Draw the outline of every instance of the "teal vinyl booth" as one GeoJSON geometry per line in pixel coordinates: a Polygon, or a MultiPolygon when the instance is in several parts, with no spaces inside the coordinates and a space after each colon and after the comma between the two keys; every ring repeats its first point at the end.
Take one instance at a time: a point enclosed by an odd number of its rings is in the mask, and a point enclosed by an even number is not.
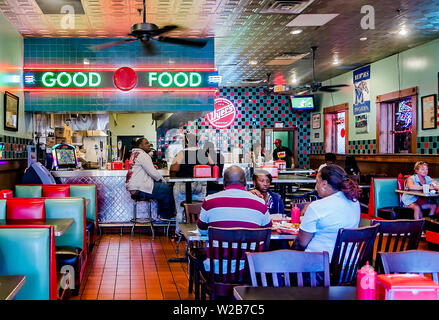
{"type": "Polygon", "coordinates": [[[80,184],[62,185],[59,184],[55,185],[16,185],[14,197],[82,197],[88,200],[86,207],[86,214],[87,224],[86,226],[88,235],[87,239],[88,247],[88,251],[91,252],[96,239],[96,231],[99,227],[97,215],[97,188],[95,184],[80,184]]]}
{"type": "MultiPolygon", "coordinates": [[[[18,226],[0,225],[0,275],[22,275],[26,276],[24,285],[15,296],[15,300],[57,300],[57,281],[55,256],[54,233],[53,226],[18,226]]],[[[4,207],[4,201],[0,205],[4,207]]]]}
{"type": "MultiPolygon", "coordinates": [[[[40,198],[44,203],[45,219],[69,218],[73,218],[74,222],[66,232],[61,236],[55,237],[56,255],[56,269],[59,270],[65,265],[70,265],[74,267],[75,271],[75,288],[72,292],[74,295],[78,293],[81,281],[84,274],[87,258],[87,253],[86,232],[85,227],[86,223],[85,206],[85,199],[77,197],[70,197],[66,198],[40,198]]],[[[6,219],[6,215],[8,202],[15,202],[15,208],[25,207],[27,200],[35,201],[35,198],[12,198],[0,201],[0,219],[6,219]]]]}

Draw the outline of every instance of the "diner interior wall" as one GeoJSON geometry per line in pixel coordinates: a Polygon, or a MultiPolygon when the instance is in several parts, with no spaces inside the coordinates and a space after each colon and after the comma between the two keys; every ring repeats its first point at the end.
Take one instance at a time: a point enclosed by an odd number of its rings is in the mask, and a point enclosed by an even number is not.
{"type": "MultiPolygon", "coordinates": [[[[137,41],[115,46],[99,51],[91,50],[92,46],[114,41],[120,41],[120,38],[24,38],[24,67],[37,66],[72,66],[79,67],[93,71],[93,66],[110,66],[116,69],[124,66],[133,67],[141,65],[153,65],[174,67],[179,65],[192,66],[214,67],[214,39],[208,39],[205,48],[193,48],[154,41],[158,54],[153,56],[144,56],[140,41],[137,41]]],[[[49,112],[72,111],[120,111],[141,112],[145,111],[164,112],[213,110],[214,93],[134,93],[134,91],[111,93],[104,93],[97,91],[96,94],[81,95],[77,93],[59,94],[25,93],[26,111],[44,111],[49,112]]]]}
{"type": "MultiPolygon", "coordinates": [[[[427,154],[431,152],[437,153],[438,149],[434,143],[435,137],[439,135],[439,128],[427,130],[422,130],[421,101],[422,96],[438,93],[438,81],[439,61],[436,56],[439,51],[439,40],[435,40],[414,48],[399,53],[400,86],[398,83],[398,55],[394,55],[371,64],[370,72],[371,74],[370,86],[371,98],[371,106],[369,116],[369,132],[362,134],[356,134],[354,127],[353,102],[354,96],[353,87],[345,88],[338,92],[334,93],[326,93],[322,95],[321,106],[320,112],[323,118],[323,108],[344,103],[349,103],[349,153],[357,153],[352,148],[353,145],[363,146],[363,150],[370,150],[375,154],[376,140],[376,96],[416,86],[418,87],[418,112],[417,117],[418,153],[423,153],[427,154]]],[[[353,85],[353,71],[344,74],[325,81],[322,85],[339,84],[345,83],[353,85]]],[[[318,146],[323,145],[323,124],[319,130],[311,130],[311,141],[316,147],[316,152],[318,146]],[[315,133],[319,133],[318,138],[315,137],[315,133]]],[[[361,150],[355,146],[355,149],[361,150]]]]}
{"type": "Polygon", "coordinates": [[[115,144],[117,140],[117,136],[134,136],[141,135],[148,139],[150,143],[153,143],[156,147],[156,135],[155,122],[153,125],[152,113],[110,113],[110,121],[109,126],[111,133],[112,139],[112,143],[115,144]]]}
{"type": "Polygon", "coordinates": [[[25,142],[20,140],[32,137],[32,127],[31,116],[25,113],[25,101],[22,89],[23,87],[23,75],[22,71],[23,63],[23,37],[15,28],[4,16],[0,11],[0,100],[0,142],[20,143],[25,142]],[[19,97],[18,132],[4,130],[4,94],[6,90],[19,97]]]}
{"type": "Polygon", "coordinates": [[[199,146],[203,145],[207,141],[211,141],[223,152],[230,152],[236,148],[240,150],[250,150],[250,146],[256,142],[261,142],[261,128],[274,127],[276,122],[283,123],[283,127],[297,127],[298,131],[298,160],[297,167],[304,168],[309,168],[309,163],[308,156],[310,149],[310,144],[309,140],[310,134],[310,113],[307,112],[299,113],[292,112],[289,97],[285,95],[268,96],[264,94],[263,87],[223,87],[219,89],[219,97],[225,98],[231,101],[235,106],[237,114],[234,124],[228,128],[224,129],[216,129],[209,124],[203,116],[174,130],[163,130],[159,128],[157,131],[158,157],[161,158],[165,157],[166,151],[171,144],[179,143],[174,133],[181,134],[185,132],[191,132],[198,135],[199,139],[199,146]]]}

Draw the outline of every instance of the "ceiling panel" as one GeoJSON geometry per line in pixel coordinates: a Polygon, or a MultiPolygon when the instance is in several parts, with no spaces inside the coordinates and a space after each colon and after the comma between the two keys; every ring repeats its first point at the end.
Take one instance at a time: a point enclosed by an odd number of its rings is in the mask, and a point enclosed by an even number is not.
{"type": "MultiPolygon", "coordinates": [[[[291,64],[280,66],[266,64],[277,57],[284,55],[295,55],[310,52],[310,47],[315,45],[319,47],[316,60],[317,80],[322,81],[345,72],[351,68],[372,62],[439,37],[439,1],[415,0],[351,0],[348,6],[346,0],[314,0],[301,14],[339,14],[334,19],[319,27],[300,27],[304,31],[296,36],[289,33],[297,27],[286,27],[298,15],[279,13],[262,13],[269,7],[282,7],[274,0],[146,0],[147,21],[160,26],[176,23],[180,28],[167,34],[167,36],[190,37],[215,37],[215,63],[223,80],[222,85],[241,85],[244,78],[265,79],[268,72],[280,74],[288,81],[294,73],[300,85],[311,80],[311,61],[309,55],[291,64]],[[375,10],[375,30],[362,30],[359,23],[363,17],[361,10],[362,5],[371,5],[375,10]],[[409,31],[408,37],[401,37],[396,33],[404,25],[409,31]],[[339,66],[331,64],[335,57],[341,62],[339,66]],[[257,60],[257,65],[247,64],[251,60],[257,60]],[[367,37],[367,41],[360,41],[360,37],[367,37]]],[[[131,25],[142,21],[142,0],[81,0],[85,14],[75,16],[75,29],[61,28],[62,15],[44,15],[35,0],[0,0],[0,10],[7,18],[25,37],[50,36],[126,37],[130,30],[131,25]]]]}

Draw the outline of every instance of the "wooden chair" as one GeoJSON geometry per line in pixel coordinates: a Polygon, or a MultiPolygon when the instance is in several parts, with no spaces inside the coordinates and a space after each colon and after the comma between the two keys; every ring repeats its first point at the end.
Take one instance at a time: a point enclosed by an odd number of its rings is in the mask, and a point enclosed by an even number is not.
{"type": "Polygon", "coordinates": [[[378,252],[395,252],[411,250],[417,250],[425,222],[423,219],[419,220],[404,220],[372,220],[371,225],[379,224],[378,233],[378,242],[373,254],[374,267],[379,270],[381,267],[378,257],[378,252]]]}
{"type": "Polygon", "coordinates": [[[297,286],[304,287],[304,275],[305,277],[305,285],[310,282],[311,287],[317,287],[317,282],[316,277],[317,273],[323,273],[323,286],[327,288],[330,284],[329,259],[328,252],[307,252],[291,250],[278,250],[276,251],[254,253],[247,253],[247,256],[252,284],[252,286],[261,286],[266,287],[272,284],[273,287],[286,286],[292,286],[293,281],[290,280],[290,273],[294,274],[297,278],[297,286]],[[307,281],[309,276],[310,281],[307,281]],[[269,279],[267,280],[267,275],[269,279]]]}
{"type": "Polygon", "coordinates": [[[376,225],[359,228],[349,229],[339,229],[330,265],[331,279],[331,285],[337,286],[348,285],[352,286],[356,284],[356,277],[358,268],[364,266],[367,260],[371,265],[374,243],[379,226],[377,223],[376,225]]]}
{"type": "Polygon", "coordinates": [[[208,232],[208,241],[207,256],[209,259],[209,271],[200,270],[199,274],[201,287],[201,298],[203,301],[208,293],[211,300],[222,297],[227,298],[233,297],[233,288],[238,285],[249,283],[248,270],[248,263],[246,257],[246,252],[259,252],[268,250],[271,236],[271,228],[257,228],[253,229],[245,228],[223,228],[209,227],[208,232]]]}
{"type": "Polygon", "coordinates": [[[402,252],[379,253],[383,266],[384,274],[397,273],[414,273],[423,275],[427,274],[431,274],[432,280],[439,284],[438,278],[439,268],[439,253],[435,252],[418,250],[410,250],[402,252]]]}
{"type": "MultiPolygon", "coordinates": [[[[197,266],[196,261],[198,259],[205,258],[205,251],[206,241],[192,241],[187,243],[187,249],[189,276],[189,281],[188,292],[192,294],[195,285],[195,291],[194,293],[196,301],[200,299],[199,289],[200,287],[199,283],[197,266]]],[[[183,202],[186,218],[186,223],[196,223],[199,217],[201,209],[202,202],[195,202],[189,203],[183,202]]]]}

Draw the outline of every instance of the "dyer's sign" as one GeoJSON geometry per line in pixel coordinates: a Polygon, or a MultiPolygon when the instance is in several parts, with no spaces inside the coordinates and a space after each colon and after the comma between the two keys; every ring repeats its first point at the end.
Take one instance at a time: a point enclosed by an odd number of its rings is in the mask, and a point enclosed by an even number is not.
{"type": "Polygon", "coordinates": [[[218,74],[215,68],[176,68],[169,70],[164,67],[153,69],[142,67],[137,71],[135,67],[131,68],[123,67],[118,69],[116,68],[106,67],[82,70],[74,67],[62,69],[52,69],[40,67],[33,70],[30,68],[25,68],[24,75],[24,82],[25,90],[30,91],[37,91],[40,89],[46,92],[56,88],[57,91],[65,89],[71,91],[89,89],[104,89],[107,91],[116,91],[120,90],[127,91],[133,89],[157,91],[176,91],[188,89],[193,89],[196,93],[196,89],[213,90],[218,87],[218,74]],[[127,77],[136,77],[133,87],[127,89],[120,86],[118,82],[133,82],[131,78],[127,80],[127,77]],[[131,69],[130,73],[126,72],[126,69],[131,69]]]}
{"type": "Polygon", "coordinates": [[[213,127],[218,128],[226,128],[233,125],[236,115],[236,111],[235,107],[232,102],[224,98],[215,99],[214,111],[207,114],[206,119],[213,127]]]}

